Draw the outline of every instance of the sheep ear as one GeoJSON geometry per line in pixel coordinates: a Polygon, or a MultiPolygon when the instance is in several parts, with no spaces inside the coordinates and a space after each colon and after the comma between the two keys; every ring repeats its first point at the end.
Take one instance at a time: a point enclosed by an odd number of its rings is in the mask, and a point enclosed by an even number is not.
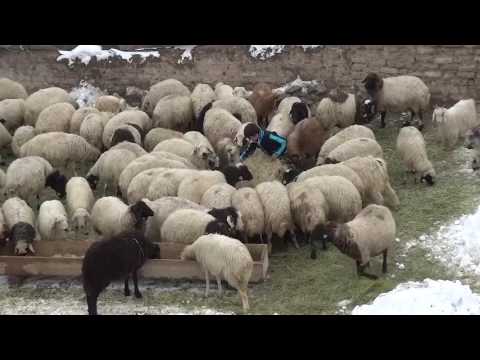
{"type": "Polygon", "coordinates": [[[235,226],[233,222],[232,216],[230,215],[228,216],[227,217],[227,224],[232,228],[236,227],[235,226]]]}
{"type": "Polygon", "coordinates": [[[35,251],[32,244],[31,243],[28,245],[28,249],[31,253],[35,254],[35,251]]]}

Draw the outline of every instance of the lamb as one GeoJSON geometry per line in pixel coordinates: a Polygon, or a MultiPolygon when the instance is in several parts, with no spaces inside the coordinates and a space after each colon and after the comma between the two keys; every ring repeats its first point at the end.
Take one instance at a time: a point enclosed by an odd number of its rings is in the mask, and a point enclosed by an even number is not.
{"type": "Polygon", "coordinates": [[[411,121],[416,114],[420,119],[419,128],[423,129],[423,112],[427,110],[429,106],[431,94],[428,88],[422,80],[418,77],[405,75],[392,77],[382,78],[378,75],[370,72],[362,82],[366,90],[373,100],[374,106],[366,120],[370,120],[373,115],[378,112],[381,114],[381,126],[385,128],[385,117],[387,111],[398,113],[407,111],[411,111],[411,121]]]}
{"type": "Polygon", "coordinates": [[[105,95],[99,97],[96,99],[95,108],[102,112],[109,112],[115,114],[125,110],[127,106],[127,104],[125,100],[115,96],[105,95]]]}
{"type": "Polygon", "coordinates": [[[328,155],[325,161],[326,164],[333,164],[347,160],[353,157],[359,156],[363,157],[371,155],[371,156],[383,158],[383,151],[381,147],[375,140],[367,138],[358,138],[347,141],[338,146],[332,151],[328,155]]]}
{"type": "Polygon", "coordinates": [[[317,160],[317,165],[321,165],[325,163],[325,160],[330,152],[340,145],[350,140],[358,138],[368,138],[374,140],[376,140],[375,136],[373,132],[370,128],[360,125],[352,125],[340,131],[325,141],[320,150],[317,160]]]}
{"type": "Polygon", "coordinates": [[[68,230],[68,220],[66,210],[60,201],[56,200],[52,200],[43,202],[40,207],[37,222],[38,230],[42,240],[46,240],[50,241],[57,240],[65,240],[68,230]]]}
{"type": "Polygon", "coordinates": [[[168,152],[175,154],[184,158],[194,165],[196,167],[200,169],[213,169],[218,167],[218,158],[211,147],[203,145],[194,145],[189,141],[182,139],[173,138],[173,139],[166,140],[160,143],[154,148],[153,152],[162,151],[168,152]]]}
{"type": "Polygon", "coordinates": [[[254,188],[245,187],[244,188],[238,189],[231,194],[231,204],[235,209],[241,213],[244,231],[243,232],[243,242],[255,241],[256,242],[263,242],[263,234],[265,231],[265,215],[263,206],[260,197],[254,188]]]}
{"type": "Polygon", "coordinates": [[[379,205],[385,205],[393,209],[397,209],[400,203],[394,190],[390,184],[386,161],[380,158],[375,158],[371,156],[366,157],[355,157],[343,162],[342,164],[354,170],[362,180],[365,187],[365,205],[372,203],[379,205]]]}
{"type": "Polygon", "coordinates": [[[85,117],[80,126],[79,135],[85,139],[88,143],[100,150],[103,148],[103,143],[102,139],[103,131],[103,125],[102,116],[98,114],[92,113],[85,117]]]}
{"type": "Polygon", "coordinates": [[[74,112],[75,112],[75,109],[70,103],[62,102],[51,105],[47,107],[41,111],[35,124],[35,129],[37,134],[59,131],[57,132],[68,132],[70,126],[70,122],[74,112]]]}
{"type": "Polygon", "coordinates": [[[252,105],[257,115],[257,118],[261,126],[265,127],[268,123],[269,118],[274,109],[275,104],[277,99],[277,95],[273,93],[271,87],[264,83],[259,83],[253,88],[253,92],[248,98],[248,100],[252,105]]]}
{"type": "Polygon", "coordinates": [[[247,248],[240,241],[218,234],[208,234],[200,237],[191,245],[185,247],[180,256],[181,260],[195,260],[198,262],[205,274],[206,284],[206,296],[208,296],[209,290],[209,272],[217,279],[218,290],[220,294],[222,293],[221,280],[222,277],[233,287],[237,289],[240,295],[243,309],[246,312],[249,308],[247,290],[248,292],[248,285],[253,269],[253,260],[247,248]]]}
{"type": "Polygon", "coordinates": [[[22,99],[7,99],[0,101],[0,122],[10,131],[14,131],[23,124],[24,120],[25,106],[25,101],[22,99]]]}
{"type": "Polygon", "coordinates": [[[203,211],[188,209],[180,209],[169,215],[164,222],[161,228],[161,235],[162,241],[189,244],[191,244],[201,236],[205,234],[215,233],[233,237],[233,232],[229,225],[222,221],[217,219],[213,216],[203,211]]]}
{"type": "Polygon", "coordinates": [[[11,143],[11,145],[12,151],[16,158],[20,157],[20,147],[31,139],[35,137],[36,133],[35,134],[35,129],[31,126],[20,126],[20,127],[16,129],[12,138],[11,143]]]}
{"type": "Polygon", "coordinates": [[[68,214],[72,227],[76,234],[80,232],[88,236],[91,225],[90,212],[95,200],[94,195],[87,180],[81,177],[73,177],[67,182],[66,189],[66,198],[68,214]]]}
{"type": "Polygon", "coordinates": [[[51,105],[58,103],[69,103],[75,106],[75,102],[66,91],[60,88],[56,87],[50,87],[43,89],[39,90],[31,94],[25,101],[25,113],[24,117],[25,125],[35,126],[37,119],[39,115],[43,110],[51,105]]]}
{"type": "Polygon", "coordinates": [[[401,128],[397,139],[396,148],[408,172],[416,174],[420,177],[420,181],[426,183],[431,186],[434,184],[435,171],[432,164],[428,158],[425,142],[422,133],[417,128],[410,126],[401,128]]]}
{"type": "Polygon", "coordinates": [[[114,146],[119,143],[126,141],[127,142],[131,142],[140,145],[142,144],[142,136],[139,130],[134,125],[126,124],[128,125],[123,125],[119,127],[114,131],[110,144],[110,146],[114,146]]]}
{"type": "Polygon", "coordinates": [[[75,166],[79,163],[92,162],[96,160],[100,155],[100,151],[91,145],[84,139],[77,135],[60,132],[49,132],[51,133],[40,134],[25,143],[20,149],[20,153],[21,157],[32,156],[39,156],[45,158],[52,166],[65,168],[75,166]]]}
{"type": "Polygon", "coordinates": [[[194,116],[192,102],[190,96],[169,95],[159,100],[154,110],[152,118],[155,127],[159,127],[171,129],[184,132],[194,127],[194,116]]]}
{"type": "Polygon", "coordinates": [[[333,224],[329,226],[326,236],[328,241],[333,242],[340,251],[356,261],[357,275],[366,277],[372,279],[378,279],[376,275],[365,273],[364,269],[368,266],[371,258],[382,254],[383,258],[382,272],[387,273],[387,256],[392,247],[396,232],[396,223],[389,209],[383,206],[371,204],[364,209],[352,220],[343,224],[333,224]]]}
{"type": "Polygon", "coordinates": [[[183,133],[174,130],[162,128],[154,128],[148,132],[144,140],[144,146],[146,150],[150,152],[154,149],[156,145],[165,140],[176,138],[183,138],[183,133]]]}
{"type": "Polygon", "coordinates": [[[92,107],[83,107],[76,110],[71,117],[69,131],[70,133],[79,135],[80,128],[82,123],[86,116],[93,113],[98,114],[102,114],[96,108],[92,107]]]}
{"type": "Polygon", "coordinates": [[[225,176],[221,172],[217,171],[204,171],[185,177],[180,183],[178,187],[177,196],[198,203],[200,203],[203,195],[210,187],[217,184],[226,182],[225,176]]]}
{"type": "Polygon", "coordinates": [[[222,82],[220,82],[215,85],[215,94],[218,100],[219,100],[227,99],[233,96],[233,89],[231,86],[227,85],[222,82]]]}
{"type": "Polygon", "coordinates": [[[227,98],[218,100],[212,103],[212,108],[221,108],[226,110],[229,112],[242,123],[252,122],[256,124],[257,122],[257,115],[255,109],[249,101],[243,98],[239,97],[232,96],[227,98]]]}
{"type": "Polygon", "coordinates": [[[154,244],[146,240],[144,236],[139,232],[125,232],[121,234],[103,239],[92,244],[88,249],[85,254],[82,265],[82,278],[88,306],[88,311],[89,315],[97,315],[97,299],[100,293],[114,280],[125,279],[124,296],[130,296],[129,281],[130,274],[133,278],[134,288],[134,293],[136,298],[142,297],[138,287],[137,272],[148,259],[160,258],[160,249],[158,244],[154,244]],[[108,263],[103,259],[109,259],[108,263]]]}
{"type": "Polygon", "coordinates": [[[446,149],[450,149],[454,147],[460,138],[465,138],[466,133],[480,124],[477,117],[475,102],[473,99],[461,100],[448,109],[442,107],[438,107],[433,110],[432,121],[433,125],[438,127],[438,136],[443,145],[446,149]]]}
{"type": "Polygon", "coordinates": [[[7,99],[26,99],[28,96],[27,92],[22,84],[8,78],[0,78],[0,101],[7,99]]]}
{"type": "Polygon", "coordinates": [[[228,166],[232,166],[240,162],[240,152],[239,147],[236,146],[230,138],[225,138],[221,140],[216,144],[217,153],[219,160],[219,168],[222,169],[226,168],[228,166]]]}
{"type": "Polygon", "coordinates": [[[146,113],[142,111],[136,110],[126,110],[115,115],[110,119],[104,127],[104,131],[102,137],[104,145],[107,149],[111,147],[111,141],[115,130],[123,125],[132,124],[138,125],[143,131],[148,131],[152,126],[152,122],[146,113]]]}
{"type": "Polygon", "coordinates": [[[116,197],[104,197],[99,199],[98,199],[92,207],[91,216],[93,228],[95,232],[105,237],[108,237],[117,235],[124,231],[134,228],[138,230],[142,229],[146,219],[151,216],[153,216],[153,212],[142,200],[132,205],[128,206],[116,197]]]}
{"type": "Polygon", "coordinates": [[[14,251],[15,255],[23,256],[36,253],[32,244],[36,237],[35,224],[35,216],[33,211],[24,200],[17,197],[11,197],[2,204],[2,208],[4,219],[9,232],[9,238],[14,247],[14,251]]]}
{"type": "Polygon", "coordinates": [[[320,149],[327,138],[327,134],[323,127],[321,126],[315,118],[306,118],[297,123],[292,133],[288,134],[287,145],[287,150],[288,156],[294,158],[296,157],[301,159],[313,157],[316,157],[320,149]]]}
{"type": "Polygon", "coordinates": [[[283,239],[288,231],[290,235],[290,239],[296,248],[298,248],[298,244],[296,240],[295,231],[288,194],[286,187],[278,181],[271,181],[269,182],[263,182],[255,187],[264,208],[265,220],[265,232],[269,246],[271,248],[272,238],[274,235],[281,239],[283,239]]]}
{"type": "Polygon", "coordinates": [[[0,123],[0,148],[3,148],[11,144],[12,140],[12,136],[2,123],[0,123]]]}
{"type": "Polygon", "coordinates": [[[7,197],[18,196],[33,205],[35,196],[39,205],[40,200],[39,196],[43,189],[48,186],[55,190],[60,198],[65,198],[66,177],[53,168],[49,162],[42,157],[34,156],[30,156],[14,160],[7,169],[6,178],[4,189],[4,195],[7,197]]]}
{"type": "Polygon", "coordinates": [[[138,158],[136,154],[126,149],[118,149],[111,148],[111,149],[102,154],[88,172],[86,178],[91,188],[95,190],[99,180],[104,184],[104,196],[107,192],[108,188],[110,191],[117,190],[120,175],[125,168],[133,161],[138,158]]]}
{"type": "Polygon", "coordinates": [[[179,81],[175,79],[166,79],[168,80],[161,81],[153,85],[149,90],[143,100],[141,109],[146,112],[150,116],[152,116],[155,108],[160,99],[170,95],[185,96],[190,96],[191,94],[189,89],[179,81]]]}
{"type": "Polygon", "coordinates": [[[191,97],[192,105],[195,118],[197,124],[202,124],[202,126],[196,128],[198,131],[202,131],[205,112],[204,110],[207,105],[211,105],[217,98],[215,93],[213,89],[207,84],[197,84],[192,92],[191,97]]]}
{"type": "Polygon", "coordinates": [[[220,108],[213,108],[205,114],[205,120],[203,132],[212,145],[217,149],[217,143],[221,140],[228,138],[233,140],[238,131],[242,125],[240,121],[236,118],[228,111],[220,108]]]}
{"type": "Polygon", "coordinates": [[[223,184],[212,185],[203,195],[200,204],[208,208],[216,208],[220,209],[232,206],[232,202],[231,199],[232,195],[236,190],[234,187],[228,184],[222,183],[223,184]]]}

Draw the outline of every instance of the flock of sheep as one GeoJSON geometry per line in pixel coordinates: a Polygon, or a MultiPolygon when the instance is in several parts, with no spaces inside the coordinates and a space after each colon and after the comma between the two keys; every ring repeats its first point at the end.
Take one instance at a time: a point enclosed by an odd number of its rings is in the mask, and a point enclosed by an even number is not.
{"type": "MultiPolygon", "coordinates": [[[[0,175],[2,202],[0,214],[0,245],[9,246],[13,255],[35,255],[35,241],[66,240],[101,237],[86,252],[82,271],[89,312],[96,315],[97,296],[113,279],[125,279],[125,295],[129,295],[128,279],[132,274],[137,298],[142,296],[137,285],[137,271],[148,258],[160,257],[158,241],[186,244],[180,259],[196,260],[205,272],[207,296],[209,291],[209,274],[215,276],[220,294],[222,278],[239,291],[244,311],[249,309],[247,291],[254,263],[245,243],[265,241],[274,252],[278,245],[290,241],[298,248],[298,236],[311,245],[311,259],[317,258],[317,243],[321,241],[324,249],[328,240],[356,262],[358,274],[373,278],[377,276],[365,272],[371,257],[383,255],[383,272],[387,272],[387,255],[395,238],[396,226],[391,212],[401,205],[390,183],[387,164],[372,128],[365,126],[379,113],[384,128],[386,112],[411,112],[399,133],[396,148],[407,170],[422,182],[433,186],[436,172],[428,158],[423,134],[423,114],[430,107],[430,91],[420,79],[413,76],[382,77],[370,73],[363,82],[367,95],[348,94],[334,88],[313,109],[301,99],[279,94],[263,83],[255,86],[252,91],[219,83],[213,88],[207,84],[198,84],[192,91],[178,80],[168,79],[155,84],[144,94],[140,107],[132,107],[120,96],[105,95],[98,98],[94,107],[80,107],[63,88],[51,87],[28,94],[20,83],[4,78],[0,79],[0,148],[9,147],[16,159],[0,175]],[[244,138],[243,129],[247,123],[255,123],[288,139],[287,156],[278,160],[258,150],[244,162],[239,161],[244,138]],[[50,200],[40,201],[48,186],[56,193],[46,195],[50,200]],[[103,197],[97,198],[94,193],[100,185],[103,197]],[[59,199],[66,198],[66,207],[59,199]]],[[[433,122],[443,143],[450,148],[462,137],[467,139],[467,147],[480,149],[480,137],[474,99],[460,101],[449,109],[435,108],[433,122]]],[[[475,169],[479,160],[476,155],[472,162],[475,169]]]]}

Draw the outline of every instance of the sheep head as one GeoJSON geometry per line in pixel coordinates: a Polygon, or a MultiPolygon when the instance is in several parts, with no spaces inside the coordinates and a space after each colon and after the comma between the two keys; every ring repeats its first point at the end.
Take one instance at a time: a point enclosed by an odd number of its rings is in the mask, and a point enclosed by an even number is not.
{"type": "Polygon", "coordinates": [[[55,190],[59,197],[63,199],[66,195],[66,190],[67,178],[63,175],[57,170],[56,170],[47,176],[45,185],[46,187],[50,187],[54,190],[55,190]]]}
{"type": "Polygon", "coordinates": [[[363,83],[366,90],[369,95],[374,98],[379,91],[383,88],[383,80],[380,76],[375,73],[369,73],[362,82],[363,83]]]}
{"type": "Polygon", "coordinates": [[[135,226],[137,227],[144,222],[143,221],[143,220],[154,215],[154,213],[151,208],[146,205],[142,200],[141,200],[134,204],[134,205],[130,206],[130,210],[133,214],[135,218],[136,222],[135,226]]]}
{"type": "Polygon", "coordinates": [[[209,168],[213,170],[214,169],[218,169],[219,165],[219,159],[217,155],[210,149],[206,146],[202,145],[196,145],[193,150],[193,154],[204,162],[205,162],[208,167],[209,168]]]}
{"type": "Polygon", "coordinates": [[[294,124],[298,123],[302,120],[308,118],[308,108],[306,104],[302,102],[297,102],[292,105],[292,106],[289,114],[290,118],[294,124]]]}

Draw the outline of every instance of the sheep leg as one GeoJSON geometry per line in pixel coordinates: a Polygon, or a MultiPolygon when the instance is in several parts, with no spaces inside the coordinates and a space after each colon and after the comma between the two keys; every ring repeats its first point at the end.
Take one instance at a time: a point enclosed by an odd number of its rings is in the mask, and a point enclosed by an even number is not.
{"type": "Polygon", "coordinates": [[[218,293],[219,297],[222,297],[223,295],[223,291],[221,282],[221,278],[218,276],[216,276],[217,285],[218,289],[218,293]]]}
{"type": "Polygon", "coordinates": [[[143,298],[142,297],[142,295],[138,287],[138,282],[137,271],[135,270],[132,275],[133,279],[134,287],[134,294],[137,299],[143,298]]]}
{"type": "Polygon", "coordinates": [[[129,296],[131,295],[129,287],[129,275],[127,275],[124,282],[124,296],[129,296]]]}
{"type": "Polygon", "coordinates": [[[364,265],[361,265],[360,261],[357,260],[356,263],[357,270],[357,274],[359,277],[362,276],[374,280],[378,279],[379,278],[375,275],[367,273],[363,270],[368,266],[368,264],[364,265]]]}
{"type": "Polygon", "coordinates": [[[381,115],[381,128],[385,128],[386,126],[385,119],[386,115],[386,111],[380,113],[381,115]]]}
{"type": "Polygon", "coordinates": [[[103,196],[106,196],[107,189],[108,187],[108,183],[105,183],[104,186],[103,196]]]}
{"type": "Polygon", "coordinates": [[[248,299],[247,289],[243,290],[238,289],[239,292],[242,304],[243,311],[246,312],[249,310],[249,306],[248,299]]]}
{"type": "Polygon", "coordinates": [[[387,258],[388,250],[385,250],[383,253],[383,258],[382,271],[384,274],[387,273],[387,258]]]}
{"type": "Polygon", "coordinates": [[[297,241],[295,232],[291,231],[290,234],[291,240],[293,244],[296,249],[299,249],[300,247],[297,241]]]}
{"type": "Polygon", "coordinates": [[[208,297],[209,291],[209,275],[208,270],[205,269],[204,272],[205,272],[206,288],[205,293],[205,297],[208,297]]]}
{"type": "Polygon", "coordinates": [[[88,313],[90,315],[98,315],[97,310],[97,299],[98,295],[87,295],[87,299],[88,313]]]}
{"type": "Polygon", "coordinates": [[[314,239],[313,240],[310,233],[306,236],[307,240],[308,242],[309,240],[311,247],[311,253],[310,257],[313,261],[314,260],[317,258],[317,252],[316,243],[314,239]]]}

